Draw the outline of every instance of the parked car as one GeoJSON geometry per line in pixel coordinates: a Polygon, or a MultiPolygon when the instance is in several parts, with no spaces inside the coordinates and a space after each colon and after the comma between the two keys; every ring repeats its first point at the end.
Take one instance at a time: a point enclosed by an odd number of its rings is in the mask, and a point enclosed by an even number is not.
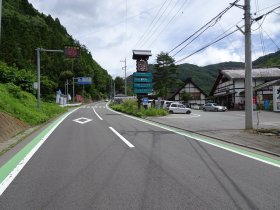
{"type": "Polygon", "coordinates": [[[165,101],[161,101],[161,105],[163,109],[167,108],[170,104],[174,102],[175,101],[171,101],[163,100],[165,101]]]}
{"type": "Polygon", "coordinates": [[[186,107],[182,104],[177,102],[172,102],[174,103],[169,104],[167,108],[168,112],[171,113],[177,113],[190,114],[191,113],[191,109],[186,107]]]}
{"type": "Polygon", "coordinates": [[[200,109],[200,106],[197,104],[192,104],[190,108],[198,110],[200,109]]]}
{"type": "Polygon", "coordinates": [[[227,111],[227,107],[218,105],[219,104],[213,103],[206,103],[206,104],[202,106],[202,110],[205,111],[214,111],[218,112],[219,111],[223,111],[223,112],[227,111]]]}

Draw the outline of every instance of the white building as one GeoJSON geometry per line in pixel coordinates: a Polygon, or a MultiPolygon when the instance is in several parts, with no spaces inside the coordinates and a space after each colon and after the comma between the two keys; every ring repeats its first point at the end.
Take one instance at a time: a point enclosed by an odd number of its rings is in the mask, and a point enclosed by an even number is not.
{"type": "MultiPolygon", "coordinates": [[[[244,91],[245,83],[245,69],[224,69],[226,70],[221,70],[212,89],[208,98],[222,105],[226,106],[230,109],[234,108],[235,109],[244,109],[245,101],[244,91]]],[[[254,99],[253,103],[255,104],[257,101],[261,104],[263,104],[265,100],[270,100],[272,104],[272,89],[273,85],[280,83],[280,68],[257,68],[252,70],[252,83],[253,87],[254,99]]]]}
{"type": "Polygon", "coordinates": [[[170,97],[170,100],[177,101],[183,101],[182,99],[182,95],[185,93],[187,93],[191,95],[192,99],[187,102],[192,105],[195,104],[200,105],[204,105],[206,100],[207,94],[194,83],[191,78],[187,78],[183,85],[170,97]]]}

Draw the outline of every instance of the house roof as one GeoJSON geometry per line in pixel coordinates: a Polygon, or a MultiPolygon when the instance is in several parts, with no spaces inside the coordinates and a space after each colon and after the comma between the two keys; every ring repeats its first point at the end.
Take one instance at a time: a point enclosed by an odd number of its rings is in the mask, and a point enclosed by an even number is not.
{"type": "Polygon", "coordinates": [[[176,96],[186,85],[186,84],[191,83],[203,94],[206,96],[207,96],[207,94],[193,82],[191,78],[187,78],[184,83],[176,92],[171,95],[172,96],[168,98],[172,98],[176,96]]]}
{"type": "MultiPolygon", "coordinates": [[[[279,85],[280,83],[280,79],[276,79],[276,80],[271,81],[261,84],[257,86],[253,87],[253,91],[257,91],[270,86],[279,85]]],[[[241,90],[240,95],[244,95],[245,91],[242,91],[241,90]]]]}
{"type": "MultiPolygon", "coordinates": [[[[220,70],[220,72],[215,82],[209,95],[212,96],[213,96],[215,90],[218,85],[220,80],[224,77],[225,77],[230,80],[239,79],[245,79],[245,70],[243,69],[223,69],[225,70],[220,70]]],[[[254,68],[256,69],[252,69],[252,78],[265,78],[276,79],[280,78],[280,69],[278,68],[254,68]]]]}
{"type": "MultiPolygon", "coordinates": [[[[278,68],[259,68],[255,69],[252,69],[252,78],[270,78],[279,77],[280,79],[280,69],[278,68]]],[[[236,70],[230,69],[224,69],[226,70],[221,70],[221,72],[220,73],[227,77],[229,79],[244,79],[245,77],[245,70],[243,69],[234,69],[236,70]]]]}

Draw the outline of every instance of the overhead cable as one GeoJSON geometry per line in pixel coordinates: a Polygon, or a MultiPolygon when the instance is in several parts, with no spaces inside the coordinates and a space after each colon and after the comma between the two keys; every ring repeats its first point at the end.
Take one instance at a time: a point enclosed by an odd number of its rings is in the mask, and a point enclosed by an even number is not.
{"type": "MultiPolygon", "coordinates": [[[[237,0],[232,3],[227,8],[222,11],[208,22],[203,26],[195,32],[190,36],[183,41],[168,52],[168,54],[169,54],[182,45],[193,37],[201,31],[203,31],[203,32],[199,34],[201,35],[205,30],[204,28],[208,28],[212,26],[207,26],[213,24],[213,23],[215,24],[226,12],[234,6],[235,6],[236,3],[240,1],[241,0],[237,0]]],[[[182,48],[184,48],[188,45],[186,45],[182,48]]],[[[196,39],[198,37],[197,35],[196,39]]]]}

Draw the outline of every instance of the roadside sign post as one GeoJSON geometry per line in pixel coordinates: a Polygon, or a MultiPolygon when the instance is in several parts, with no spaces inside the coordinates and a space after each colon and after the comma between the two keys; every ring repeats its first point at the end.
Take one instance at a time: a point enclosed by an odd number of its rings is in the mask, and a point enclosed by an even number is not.
{"type": "MultiPolygon", "coordinates": [[[[79,58],[80,56],[80,48],[77,46],[66,46],[65,45],[64,50],[52,50],[40,48],[35,49],[35,50],[37,54],[37,108],[39,112],[40,110],[40,90],[41,92],[40,85],[40,52],[55,52],[64,53],[65,56],[69,58],[79,58]]],[[[68,95],[68,90],[67,93],[68,95]]],[[[68,84],[68,81],[67,82],[68,84]]],[[[68,89],[68,86],[67,87],[68,89]]]]}
{"type": "Polygon", "coordinates": [[[148,62],[147,62],[150,56],[152,55],[150,50],[133,50],[133,59],[136,60],[136,70],[138,71],[133,73],[133,90],[136,95],[137,93],[138,105],[138,109],[140,109],[141,101],[143,101],[143,105],[147,103],[147,105],[143,106],[146,108],[148,104],[148,100],[147,95],[152,92],[152,73],[148,71],[148,62]]]}

